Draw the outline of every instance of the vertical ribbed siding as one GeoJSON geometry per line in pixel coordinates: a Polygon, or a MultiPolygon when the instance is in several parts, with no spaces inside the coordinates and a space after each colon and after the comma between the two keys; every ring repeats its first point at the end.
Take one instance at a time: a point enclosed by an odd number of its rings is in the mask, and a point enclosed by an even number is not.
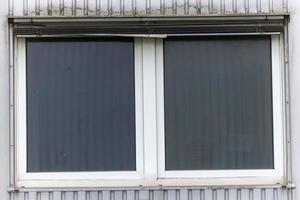
{"type": "Polygon", "coordinates": [[[219,14],[223,15],[230,14],[270,14],[287,12],[288,4],[287,0],[9,0],[9,14],[17,16],[40,16],[38,15],[45,16],[144,16],[163,15],[170,16],[174,15],[178,16],[187,15],[202,15],[219,14]]]}
{"type": "Polygon", "coordinates": [[[11,200],[293,200],[292,190],[288,189],[272,188],[256,188],[254,189],[193,189],[189,190],[185,189],[171,190],[127,190],[117,191],[113,190],[97,191],[62,191],[40,192],[17,192],[11,194],[11,200]]]}

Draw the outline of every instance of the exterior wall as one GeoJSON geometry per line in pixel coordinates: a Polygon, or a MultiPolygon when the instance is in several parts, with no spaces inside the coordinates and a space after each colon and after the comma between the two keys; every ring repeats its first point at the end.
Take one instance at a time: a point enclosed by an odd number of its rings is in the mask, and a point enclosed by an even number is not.
{"type": "MultiPolygon", "coordinates": [[[[261,187],[246,188],[242,187],[202,188],[155,189],[139,188],[135,190],[115,190],[111,189],[103,190],[99,189],[87,190],[58,189],[50,190],[13,191],[8,193],[10,180],[9,159],[9,106],[9,48],[7,15],[22,16],[28,15],[57,16],[87,16],[139,16],[162,15],[222,15],[239,14],[243,15],[248,14],[281,14],[287,12],[288,0],[185,0],[103,0],[6,0],[2,0],[0,10],[0,107],[0,200],[7,200],[114,200],[217,200],[295,200],[300,199],[300,190],[295,190],[276,187],[269,187],[265,188],[261,187]]],[[[300,134],[297,134],[300,130],[300,85],[300,49],[297,45],[300,41],[299,33],[300,29],[300,13],[296,10],[300,9],[300,4],[299,0],[290,0],[289,4],[291,16],[291,21],[289,25],[290,31],[290,48],[291,100],[292,159],[293,169],[293,183],[297,185],[300,181],[300,158],[300,134]]]]}
{"type": "Polygon", "coordinates": [[[291,18],[289,26],[289,30],[290,36],[289,40],[290,62],[290,92],[291,100],[290,98],[291,104],[291,119],[292,153],[292,180],[298,187],[294,192],[295,199],[300,199],[300,191],[299,187],[300,181],[300,137],[300,122],[299,124],[300,115],[300,67],[299,69],[300,63],[300,49],[298,45],[300,42],[299,32],[300,30],[300,1],[296,0],[292,0],[290,3],[290,8],[291,18]]]}
{"type": "Polygon", "coordinates": [[[26,15],[35,16],[33,15],[50,16],[48,15],[57,16],[133,16],[178,15],[205,15],[228,14],[246,14],[269,13],[282,13],[287,12],[288,3],[287,0],[9,0],[11,5],[10,13],[17,16],[26,15]]]}
{"type": "Polygon", "coordinates": [[[263,200],[291,200],[291,190],[273,189],[255,189],[250,189],[196,189],[166,190],[144,190],[114,191],[115,190],[109,191],[86,191],[50,192],[25,192],[15,193],[14,197],[17,200],[196,200],[263,200]]]}
{"type": "Polygon", "coordinates": [[[0,88],[0,146],[0,199],[4,200],[8,199],[8,195],[7,191],[9,187],[9,145],[8,147],[9,141],[9,108],[9,82],[8,47],[8,25],[7,21],[8,1],[2,1],[0,8],[0,45],[0,81],[1,79],[0,88]]]}

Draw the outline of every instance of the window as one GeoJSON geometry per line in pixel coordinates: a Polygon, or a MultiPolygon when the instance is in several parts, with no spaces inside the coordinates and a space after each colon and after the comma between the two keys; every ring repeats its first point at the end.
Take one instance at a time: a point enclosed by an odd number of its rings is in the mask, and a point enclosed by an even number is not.
{"type": "Polygon", "coordinates": [[[143,133],[141,115],[142,111],[141,76],[140,64],[135,60],[134,54],[136,45],[133,38],[109,38],[97,39],[93,38],[67,39],[46,39],[18,39],[18,61],[17,78],[18,120],[17,124],[19,140],[19,176],[24,180],[48,179],[139,179],[142,175],[143,160],[142,149],[142,139],[143,133]]]}
{"type": "Polygon", "coordinates": [[[160,176],[164,178],[226,177],[255,176],[277,176],[282,174],[283,152],[282,82],[280,62],[279,41],[279,36],[212,36],[208,37],[171,37],[164,40],[164,66],[159,75],[160,82],[158,87],[162,88],[158,96],[160,122],[159,134],[160,176]]]}
{"type": "Polygon", "coordinates": [[[18,38],[16,49],[16,98],[17,102],[16,119],[18,144],[17,158],[18,176],[17,185],[21,187],[54,187],[141,186],[159,186],[242,184],[270,184],[283,183],[284,165],[284,142],[283,76],[282,72],[279,35],[237,35],[233,36],[187,36],[160,38],[123,38],[119,37],[105,38],[52,38],[34,39],[18,38]]]}

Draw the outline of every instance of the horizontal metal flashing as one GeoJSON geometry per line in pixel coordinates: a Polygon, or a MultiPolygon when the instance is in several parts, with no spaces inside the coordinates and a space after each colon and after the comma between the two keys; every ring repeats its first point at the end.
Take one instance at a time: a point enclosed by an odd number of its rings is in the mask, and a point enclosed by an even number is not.
{"type": "Polygon", "coordinates": [[[31,188],[10,188],[9,187],[8,192],[28,192],[32,191],[47,192],[66,191],[64,192],[71,191],[97,191],[101,190],[110,191],[131,190],[140,190],[138,191],[147,190],[152,190],[156,191],[163,190],[214,190],[235,189],[294,189],[296,188],[294,184],[293,183],[293,187],[289,187],[283,186],[279,184],[273,184],[271,185],[251,185],[221,186],[176,186],[178,187],[170,186],[166,186],[146,187],[142,186],[138,187],[78,187],[74,188],[74,187],[69,188],[69,187],[60,188],[62,187],[54,188],[49,187],[45,188],[42,187],[38,188],[35,187],[31,188]]]}
{"type": "Polygon", "coordinates": [[[205,33],[237,33],[248,32],[250,33],[279,32],[283,31],[284,26],[289,16],[285,14],[283,15],[240,15],[222,16],[218,15],[214,16],[204,16],[192,17],[188,16],[176,17],[36,17],[9,17],[8,20],[13,25],[15,34],[20,35],[58,35],[91,34],[182,34],[205,33]]]}

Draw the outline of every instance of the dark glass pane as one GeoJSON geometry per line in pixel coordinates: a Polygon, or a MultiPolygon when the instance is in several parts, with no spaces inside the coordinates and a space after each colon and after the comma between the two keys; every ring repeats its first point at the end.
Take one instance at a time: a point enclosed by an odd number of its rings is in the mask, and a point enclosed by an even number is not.
{"type": "Polygon", "coordinates": [[[270,169],[274,168],[273,154],[272,98],[271,67],[271,41],[269,36],[258,37],[253,35],[240,37],[210,37],[172,38],[165,40],[164,46],[165,66],[164,70],[165,82],[165,128],[166,170],[206,170],[229,169],[270,169]]]}
{"type": "Polygon", "coordinates": [[[136,169],[135,133],[135,96],[134,73],[134,50],[132,39],[109,39],[97,40],[77,39],[51,40],[27,40],[27,100],[28,168],[28,172],[54,172],[77,171],[120,171],[136,169]]]}

